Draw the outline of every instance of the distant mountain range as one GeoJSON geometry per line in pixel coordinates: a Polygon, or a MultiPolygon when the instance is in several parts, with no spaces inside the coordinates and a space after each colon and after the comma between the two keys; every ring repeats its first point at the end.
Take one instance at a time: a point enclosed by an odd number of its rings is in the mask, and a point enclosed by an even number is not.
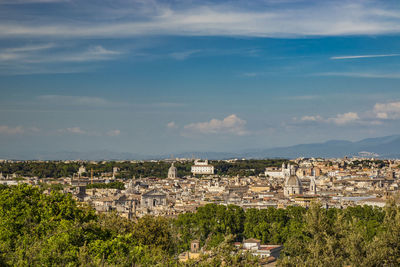
{"type": "Polygon", "coordinates": [[[400,158],[400,135],[391,136],[363,139],[364,140],[354,142],[341,140],[333,140],[322,143],[303,144],[286,147],[280,147],[268,149],[248,151],[249,152],[243,154],[243,157],[250,158],[269,158],[273,157],[284,158],[313,157],[334,158],[348,156],[363,156],[379,158],[400,158]]]}
{"type": "MultiPolygon", "coordinates": [[[[359,156],[381,158],[400,158],[400,135],[393,135],[384,137],[370,138],[355,142],[340,140],[333,140],[322,143],[302,144],[285,147],[279,147],[267,149],[260,149],[246,150],[235,152],[190,152],[174,154],[177,158],[199,158],[218,159],[241,158],[284,158],[313,157],[334,158],[348,156],[359,156]]],[[[14,159],[27,160],[31,159],[42,160],[73,160],[77,159],[86,160],[138,160],[161,159],[169,158],[169,155],[146,155],[131,153],[124,153],[105,150],[88,152],[58,152],[54,153],[48,152],[40,152],[27,155],[18,153],[12,154],[0,154],[0,158],[7,159],[14,159]]]]}

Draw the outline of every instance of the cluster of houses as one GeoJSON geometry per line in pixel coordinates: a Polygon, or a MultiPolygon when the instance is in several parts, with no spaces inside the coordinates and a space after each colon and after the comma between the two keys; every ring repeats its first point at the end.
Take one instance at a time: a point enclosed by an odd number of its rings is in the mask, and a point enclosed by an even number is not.
{"type": "MultiPolygon", "coordinates": [[[[282,164],[281,168],[267,168],[264,175],[260,176],[236,177],[226,177],[214,175],[214,167],[206,161],[196,161],[192,167],[193,177],[178,177],[176,168],[172,162],[166,179],[151,177],[126,180],[124,189],[86,189],[85,185],[92,182],[89,178],[85,180],[81,178],[69,181],[72,186],[64,189],[66,193],[71,193],[78,199],[89,203],[99,212],[115,211],[127,218],[135,218],[150,214],[162,216],[175,216],[180,213],[194,211],[200,206],[210,203],[227,205],[234,204],[246,209],[251,208],[264,209],[270,207],[284,208],[291,205],[308,206],[314,201],[318,201],[327,207],[336,207],[340,208],[357,205],[384,206],[388,196],[397,193],[399,188],[399,162],[393,161],[387,161],[384,167],[374,166],[374,160],[368,166],[353,159],[330,160],[312,159],[299,159],[282,164]],[[201,173],[201,179],[197,176],[201,173]]],[[[106,179],[96,178],[95,182],[108,182],[116,180],[114,176],[106,179]]]]}
{"type": "Polygon", "coordinates": [[[63,183],[64,193],[71,193],[76,199],[89,203],[99,212],[117,211],[122,217],[135,218],[150,214],[164,216],[175,216],[180,213],[194,211],[200,206],[210,203],[223,204],[234,204],[246,209],[251,208],[264,209],[270,207],[284,208],[291,205],[309,206],[312,201],[318,201],[327,207],[343,207],[357,205],[385,206],[387,197],[397,193],[399,189],[400,161],[396,160],[365,160],[352,158],[332,159],[307,159],[301,158],[283,163],[280,168],[266,168],[264,175],[240,177],[219,176],[214,174],[214,166],[207,161],[196,160],[191,168],[193,175],[189,177],[178,177],[178,171],[172,162],[166,179],[154,177],[136,178],[121,180],[125,185],[123,189],[101,188],[86,188],[89,183],[109,183],[117,180],[118,168],[113,168],[112,172],[96,177],[82,166],[74,176],[56,180],[49,180],[27,177],[15,179],[15,174],[0,174],[0,183],[7,184],[15,184],[23,182],[32,184],[45,183],[63,183]]]}
{"type": "MultiPolygon", "coordinates": [[[[120,169],[114,167],[112,173],[105,173],[95,178],[92,171],[88,171],[82,166],[74,176],[61,179],[40,179],[33,177],[18,177],[14,174],[6,174],[0,173],[0,184],[15,185],[19,183],[40,184],[38,183],[61,184],[64,192],[72,194],[77,200],[88,203],[100,213],[113,211],[126,218],[133,219],[146,215],[167,216],[172,217],[184,212],[193,212],[199,207],[209,203],[213,203],[225,205],[234,204],[246,209],[252,208],[265,209],[270,207],[283,208],[293,205],[308,207],[312,202],[318,201],[327,208],[332,207],[343,208],[348,206],[365,205],[384,207],[388,197],[399,193],[400,185],[400,160],[367,160],[350,158],[338,159],[307,159],[301,158],[283,163],[280,168],[266,168],[263,175],[243,177],[239,176],[233,177],[214,175],[214,166],[207,161],[196,160],[191,169],[193,175],[189,177],[178,177],[178,171],[173,162],[165,179],[154,177],[135,178],[124,180],[115,178],[120,169]],[[124,188],[89,188],[88,184],[99,183],[105,184],[117,181],[124,182],[124,188]]],[[[249,239],[239,243],[235,244],[239,250],[265,258],[269,262],[278,256],[281,246],[277,245],[262,245],[259,240],[249,239]]],[[[182,261],[195,258],[207,252],[200,250],[200,243],[195,240],[192,244],[192,250],[179,255],[182,261]]]]}

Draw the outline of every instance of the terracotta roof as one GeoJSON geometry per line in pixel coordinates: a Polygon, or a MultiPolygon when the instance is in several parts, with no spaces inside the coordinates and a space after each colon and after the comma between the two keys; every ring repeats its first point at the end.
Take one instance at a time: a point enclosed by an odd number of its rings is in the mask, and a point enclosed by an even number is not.
{"type": "Polygon", "coordinates": [[[262,241],[257,239],[251,238],[249,239],[243,240],[243,243],[258,243],[262,241]]]}

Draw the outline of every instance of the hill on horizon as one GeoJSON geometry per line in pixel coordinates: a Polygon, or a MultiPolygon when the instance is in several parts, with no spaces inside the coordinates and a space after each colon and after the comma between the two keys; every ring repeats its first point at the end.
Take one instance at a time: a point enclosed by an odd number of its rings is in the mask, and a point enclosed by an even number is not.
{"type": "MultiPolygon", "coordinates": [[[[337,158],[347,156],[361,156],[379,158],[400,158],[400,135],[389,136],[363,139],[355,142],[343,140],[331,140],[320,143],[301,144],[284,147],[278,147],[266,149],[253,149],[234,152],[194,152],[174,153],[175,157],[182,158],[205,158],[213,160],[236,158],[247,158],[251,159],[272,158],[289,158],[308,157],[337,158]]],[[[98,151],[84,152],[65,151],[53,152],[20,153],[8,154],[0,154],[0,158],[6,159],[25,160],[74,160],[78,159],[85,160],[139,160],[162,159],[170,158],[168,155],[148,155],[126,152],[118,152],[106,150],[96,150],[98,151]]]]}

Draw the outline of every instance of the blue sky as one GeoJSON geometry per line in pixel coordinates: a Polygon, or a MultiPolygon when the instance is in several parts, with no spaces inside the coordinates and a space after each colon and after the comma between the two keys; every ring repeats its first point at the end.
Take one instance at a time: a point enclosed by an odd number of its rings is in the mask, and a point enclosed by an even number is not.
{"type": "Polygon", "coordinates": [[[339,139],[353,140],[400,133],[400,6],[398,1],[304,1],[297,0],[231,1],[155,1],[149,0],[115,1],[41,0],[0,0],[0,145],[3,156],[15,152],[28,154],[37,151],[79,151],[108,150],[146,154],[168,154],[189,151],[236,151],[249,148],[264,148],[339,139]]]}

